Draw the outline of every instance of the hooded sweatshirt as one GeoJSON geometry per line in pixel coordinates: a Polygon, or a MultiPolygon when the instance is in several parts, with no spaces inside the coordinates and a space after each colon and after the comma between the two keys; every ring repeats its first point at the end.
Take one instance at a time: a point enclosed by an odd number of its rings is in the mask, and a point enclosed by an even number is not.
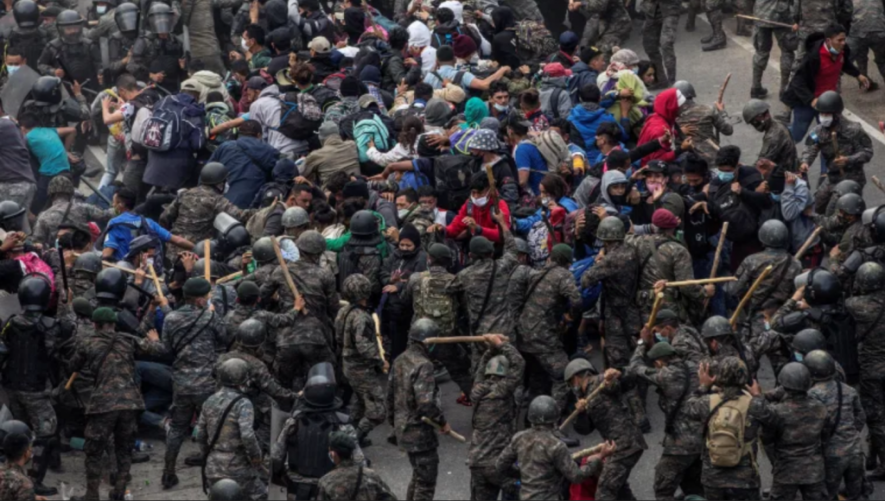
{"type": "Polygon", "coordinates": [[[541,104],[541,110],[548,116],[554,118],[564,118],[568,117],[573,105],[567,88],[568,82],[568,77],[553,77],[545,76],[542,80],[539,96],[541,104]],[[552,102],[555,95],[556,101],[552,102]],[[556,92],[558,88],[560,92],[556,92]]]}
{"type": "Polygon", "coordinates": [[[508,66],[515,69],[522,65],[522,63],[517,53],[517,45],[518,43],[515,30],[516,23],[513,11],[507,6],[497,8],[491,13],[495,29],[495,34],[492,40],[492,59],[502,66],[508,66]]]}
{"type": "MultiPolygon", "coordinates": [[[[568,120],[580,134],[583,140],[586,153],[588,158],[594,158],[600,153],[596,145],[596,132],[600,124],[604,122],[610,122],[617,123],[616,119],[612,115],[602,108],[596,103],[584,103],[571,109],[571,113],[568,116],[568,120]]],[[[624,141],[628,138],[621,128],[624,141]]]]}
{"type": "Polygon", "coordinates": [[[602,186],[599,200],[607,213],[616,215],[621,214],[622,210],[626,206],[617,204],[613,201],[608,191],[610,186],[618,184],[627,184],[627,179],[623,172],[616,170],[609,170],[602,176],[602,186]]]}
{"type": "MultiPolygon", "coordinates": [[[[677,89],[672,88],[661,92],[654,100],[654,113],[647,118],[640,135],[637,145],[641,145],[648,142],[657,141],[667,130],[675,138],[675,121],[678,111],[677,89]]],[[[646,165],[649,161],[657,159],[667,162],[674,162],[676,155],[671,143],[666,143],[663,148],[644,157],[641,162],[642,167],[646,165]]]]}

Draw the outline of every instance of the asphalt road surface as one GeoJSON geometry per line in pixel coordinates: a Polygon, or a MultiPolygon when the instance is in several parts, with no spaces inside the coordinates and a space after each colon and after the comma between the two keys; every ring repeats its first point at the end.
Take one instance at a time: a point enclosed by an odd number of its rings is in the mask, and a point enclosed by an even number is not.
{"type": "MultiPolygon", "coordinates": [[[[707,24],[699,16],[698,29],[693,33],[679,32],[677,36],[678,78],[691,81],[698,93],[698,101],[712,105],[727,72],[733,75],[725,96],[726,109],[735,117],[739,117],[743,105],[749,97],[751,83],[752,47],[750,39],[734,37],[734,20],[725,23],[729,34],[727,49],[706,53],[701,51],[699,40],[710,32],[707,24]]],[[[201,489],[199,468],[185,468],[183,458],[197,449],[194,443],[186,442],[179,460],[181,485],[171,491],[163,491],[160,485],[164,449],[161,433],[153,432],[148,441],[154,445],[151,462],[134,466],[132,470],[133,481],[130,487],[135,499],[205,499],[201,489]]],[[[885,158],[885,138],[874,127],[880,117],[885,119],[885,90],[861,95],[852,79],[844,79],[847,115],[854,120],[865,120],[868,132],[873,136],[875,155],[872,163],[867,166],[867,176],[876,175],[885,178],[879,159],[885,158]]],[[[469,499],[469,471],[466,465],[467,446],[441,436],[439,479],[436,492],[436,499],[469,499]]],[[[390,428],[385,425],[376,429],[370,436],[376,445],[365,450],[373,465],[389,484],[400,499],[404,498],[411,472],[406,454],[385,442],[390,428]]],[[[630,481],[634,494],[640,499],[653,499],[654,466],[660,456],[664,417],[657,406],[655,392],[649,392],[648,409],[653,431],[645,437],[649,447],[632,473],[630,481]]],[[[46,485],[58,485],[63,482],[77,494],[82,494],[85,488],[83,452],[75,452],[64,456],[65,474],[49,473],[46,485]]],[[[469,437],[470,431],[471,409],[455,404],[458,393],[456,386],[449,381],[442,386],[442,397],[445,413],[453,429],[469,437]]],[[[722,144],[734,144],[742,147],[745,161],[752,161],[760,146],[761,135],[746,124],[736,124],[733,137],[722,136],[722,144]]],[[[778,88],[779,73],[772,65],[777,63],[778,55],[775,47],[764,83],[770,91],[778,88]]],[[[771,486],[771,467],[764,453],[760,453],[760,466],[764,489],[771,486]]],[[[632,37],[625,45],[644,57],[639,30],[641,22],[637,22],[632,37]]],[[[764,388],[772,388],[774,383],[770,365],[765,361],[759,379],[764,388]]],[[[868,204],[881,203],[885,197],[869,182],[865,193],[868,204]]],[[[600,442],[598,433],[580,439],[584,447],[600,442]]],[[[271,499],[286,499],[280,487],[271,487],[271,499]]],[[[90,152],[87,158],[92,165],[103,159],[103,153],[90,152]]],[[[874,499],[885,499],[885,485],[878,483],[874,499]]],[[[882,82],[871,60],[872,79],[882,82]]],[[[772,97],[769,101],[776,112],[781,105],[772,97]]],[[[601,367],[598,355],[594,362],[601,367]]],[[[103,497],[108,486],[103,485],[103,497]]]]}

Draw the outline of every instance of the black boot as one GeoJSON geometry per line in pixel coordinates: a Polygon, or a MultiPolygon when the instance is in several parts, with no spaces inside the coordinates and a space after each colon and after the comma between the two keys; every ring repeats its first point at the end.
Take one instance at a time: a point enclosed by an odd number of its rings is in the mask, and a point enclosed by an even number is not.
{"type": "Polygon", "coordinates": [[[722,49],[726,47],[726,38],[723,36],[717,38],[719,39],[714,38],[710,43],[702,45],[702,51],[713,51],[722,49]]]}
{"type": "Polygon", "coordinates": [[[162,484],[164,491],[172,488],[179,484],[179,480],[177,476],[174,472],[164,472],[162,476],[162,484]]]}
{"type": "Polygon", "coordinates": [[[186,457],[184,461],[187,466],[195,467],[204,465],[204,460],[202,454],[197,454],[186,457]]]}
{"type": "Polygon", "coordinates": [[[763,87],[752,87],[750,93],[750,97],[757,99],[764,99],[768,94],[768,90],[763,87]]]}
{"type": "Polygon", "coordinates": [[[42,483],[34,482],[34,491],[35,495],[39,496],[48,497],[54,496],[58,494],[58,489],[54,487],[45,487],[42,483]]]}
{"type": "Polygon", "coordinates": [[[715,33],[711,33],[711,34],[701,39],[700,42],[703,44],[707,44],[711,42],[713,40],[715,33]]]}

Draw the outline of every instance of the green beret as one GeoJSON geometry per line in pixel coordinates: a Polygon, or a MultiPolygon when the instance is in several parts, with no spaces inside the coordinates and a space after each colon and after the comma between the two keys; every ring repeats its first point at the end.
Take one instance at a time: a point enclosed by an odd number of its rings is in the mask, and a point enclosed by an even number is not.
{"type": "Polygon", "coordinates": [[[341,431],[333,432],[329,435],[329,449],[337,453],[343,453],[347,455],[351,454],[356,448],[356,441],[348,433],[341,431]]]}
{"type": "Polygon", "coordinates": [[[237,292],[237,297],[241,300],[247,303],[251,303],[254,299],[258,298],[260,294],[260,290],[257,284],[249,279],[239,284],[236,290],[237,292]]]}
{"type": "Polygon", "coordinates": [[[651,360],[656,360],[668,356],[672,356],[676,354],[675,350],[670,343],[666,342],[658,342],[647,352],[646,356],[651,360]]]}
{"type": "Polygon", "coordinates": [[[566,262],[571,263],[573,256],[573,252],[572,248],[568,244],[561,243],[554,246],[551,252],[551,256],[557,261],[566,262]]]}
{"type": "Polygon", "coordinates": [[[206,296],[211,290],[211,283],[202,277],[193,277],[188,279],[183,286],[183,292],[185,297],[199,297],[206,296]]]}
{"type": "Polygon", "coordinates": [[[452,255],[451,251],[448,246],[440,243],[435,243],[430,246],[428,252],[429,256],[435,259],[452,259],[452,255]]]}
{"type": "Polygon", "coordinates": [[[98,323],[117,323],[117,316],[116,312],[112,309],[108,307],[101,307],[94,310],[92,314],[92,318],[93,322],[98,323]]]}
{"type": "Polygon", "coordinates": [[[673,323],[678,322],[679,318],[677,314],[672,310],[668,308],[661,308],[658,313],[655,319],[655,325],[659,325],[666,322],[670,322],[673,323]]]}
{"type": "Polygon", "coordinates": [[[470,240],[469,249],[470,253],[482,256],[494,254],[494,246],[492,242],[485,237],[481,236],[475,236],[470,240]]]}
{"type": "Polygon", "coordinates": [[[93,314],[93,308],[90,302],[86,299],[82,297],[78,297],[73,299],[72,304],[74,312],[79,316],[85,318],[92,318],[93,314]]]}

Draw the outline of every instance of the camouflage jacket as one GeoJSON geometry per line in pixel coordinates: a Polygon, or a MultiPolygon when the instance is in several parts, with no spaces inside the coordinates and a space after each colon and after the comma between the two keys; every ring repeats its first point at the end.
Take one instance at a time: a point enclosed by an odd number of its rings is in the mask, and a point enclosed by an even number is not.
{"type": "Polygon", "coordinates": [[[828,417],[827,406],[805,394],[787,393],[783,401],[776,403],[764,403],[770,410],[758,417],[766,433],[774,437],[774,446],[775,454],[773,470],[773,482],[777,484],[793,484],[804,485],[824,481],[824,465],[822,453],[822,444],[827,444],[836,416],[828,417]]]}
{"type": "Polygon", "coordinates": [[[511,318],[517,319],[521,316],[522,310],[525,304],[526,296],[531,278],[534,271],[531,266],[520,264],[515,267],[510,276],[507,293],[507,302],[511,318]]]}
{"type": "Polygon", "coordinates": [[[819,381],[809,390],[808,395],[824,404],[827,409],[827,421],[829,440],[825,443],[824,456],[828,458],[845,458],[863,453],[863,441],[862,432],[866,422],[866,416],[857,391],[849,385],[831,379],[827,381],[819,381]],[[836,411],[840,406],[842,411],[836,411]],[[841,386],[841,399],[839,394],[841,386]]]}
{"type": "Polygon", "coordinates": [[[718,146],[720,133],[730,137],[733,133],[733,126],[726,120],[727,114],[709,106],[689,100],[686,104],[680,107],[676,122],[677,127],[694,126],[697,130],[691,136],[693,143],[693,148],[696,152],[710,163],[715,160],[717,148],[710,144],[711,141],[718,146]]]}
{"type": "Polygon", "coordinates": [[[318,485],[319,490],[317,500],[344,500],[367,501],[396,500],[396,497],[383,479],[374,470],[357,464],[352,459],[340,462],[335,469],[321,478],[318,485]]]}
{"type": "MultiPolygon", "coordinates": [[[[597,258],[593,266],[585,272],[581,279],[581,288],[589,288],[600,282],[603,283],[601,302],[603,306],[601,307],[603,318],[607,319],[613,317],[619,319],[624,326],[622,335],[632,336],[639,332],[641,325],[640,313],[635,301],[638,284],[641,263],[638,253],[634,247],[624,243],[613,246],[607,250],[603,258],[597,258]]],[[[615,340],[608,336],[605,341],[609,343],[615,340]]],[[[616,341],[623,344],[626,339],[621,339],[616,341]]]]}
{"type": "Polygon", "coordinates": [[[885,322],[882,321],[885,316],[885,292],[880,291],[872,294],[852,297],[845,300],[845,308],[854,319],[856,326],[855,334],[858,345],[858,358],[861,370],[866,378],[885,378],[885,322]]]}
{"type": "Polygon", "coordinates": [[[245,393],[252,403],[255,412],[268,415],[271,411],[271,398],[286,405],[296,398],[293,392],[281,386],[271,374],[266,363],[257,357],[255,353],[251,353],[248,349],[238,347],[233,350],[219,356],[215,369],[217,374],[218,369],[226,360],[237,359],[242,360],[248,364],[248,385],[245,389],[245,393]]]}
{"type": "Polygon", "coordinates": [[[697,365],[674,357],[668,365],[661,369],[650,367],[645,360],[646,346],[637,346],[627,371],[632,375],[638,377],[656,386],[659,394],[659,405],[666,418],[663,445],[665,455],[687,455],[700,454],[703,448],[702,433],[702,423],[685,417],[685,403],[698,389],[697,365]]]}
{"type": "Polygon", "coordinates": [[[458,330],[456,315],[459,310],[458,296],[449,294],[448,296],[452,302],[452,310],[455,314],[448,318],[439,312],[431,311],[431,306],[425,298],[425,294],[431,286],[430,276],[443,282],[447,282],[445,289],[446,293],[456,277],[443,267],[434,265],[424,272],[412,274],[401,294],[401,301],[406,302],[411,302],[413,311],[413,321],[423,317],[434,319],[443,335],[456,335],[458,330]]]}
{"type": "MultiPolygon", "coordinates": [[[[639,428],[635,422],[622,387],[622,381],[615,380],[609,383],[594,399],[589,402],[585,411],[579,415],[575,422],[575,430],[582,435],[590,434],[594,428],[598,429],[601,437],[607,441],[616,441],[617,448],[612,458],[622,458],[633,454],[639,451],[647,449],[647,445],[639,428]]],[[[603,381],[603,375],[597,375],[592,378],[583,394],[577,398],[587,398],[603,381]]]]}
{"type": "Polygon", "coordinates": [[[704,359],[710,356],[709,349],[706,343],[696,329],[688,325],[681,324],[678,328],[671,342],[679,357],[698,365],[704,359]]]}
{"type": "Polygon", "coordinates": [[[89,222],[95,222],[100,225],[106,224],[114,215],[113,209],[103,210],[93,205],[65,199],[55,199],[51,205],[38,215],[32,236],[35,241],[50,246],[54,246],[59,226],[62,222],[67,221],[86,228],[89,222]]]}
{"type": "Polygon", "coordinates": [[[824,32],[827,26],[835,22],[845,26],[849,26],[852,18],[852,0],[794,0],[792,4],[792,24],[800,24],[800,39],[804,41],[803,33],[824,32]]]}
{"type": "Polygon", "coordinates": [[[352,304],[341,308],[335,321],[336,347],[340,352],[344,373],[353,375],[369,372],[380,371],[383,365],[376,336],[376,328],[375,323],[369,311],[361,306],[352,304]]]}
{"type": "MultiPolygon", "coordinates": [[[[741,359],[747,367],[750,379],[754,379],[759,367],[757,359],[749,345],[742,341],[736,335],[723,339],[719,339],[717,352],[702,362],[710,365],[711,373],[715,375],[719,361],[727,357],[736,357],[741,359]]],[[[753,382],[748,380],[747,385],[753,382]]]]}
{"type": "MultiPolygon", "coordinates": [[[[834,159],[839,156],[848,157],[848,163],[842,168],[832,167],[828,172],[827,179],[832,186],[844,179],[851,179],[863,184],[866,180],[863,166],[872,159],[873,153],[871,138],[863,129],[860,124],[840,117],[835,125],[828,128],[818,125],[814,126],[806,139],[805,148],[801,156],[801,162],[811,165],[819,154],[831,167],[834,159]]],[[[823,3],[825,0],[805,0],[799,3],[808,4],[823,3]]],[[[831,21],[827,20],[824,27],[831,21]]]]}
{"type": "MultiPolygon", "coordinates": [[[[758,155],[759,159],[767,159],[774,163],[778,171],[785,171],[796,172],[798,167],[798,156],[796,146],[787,127],[777,120],[772,119],[769,128],[764,132],[763,137],[762,146],[758,155]]],[[[788,0],[761,0],[756,2],[756,8],[758,12],[760,4],[779,4],[788,3],[788,0]]],[[[777,16],[767,17],[763,17],[759,14],[754,15],[765,19],[776,20],[777,16]]]]}
{"type": "Polygon", "coordinates": [[[582,5],[582,10],[588,19],[594,16],[599,16],[600,21],[604,24],[606,33],[619,34],[629,34],[632,28],[632,21],[626,7],[623,3],[616,0],[586,0],[582,5]]]}
{"type": "Polygon", "coordinates": [[[165,318],[162,336],[163,351],[175,357],[172,368],[173,373],[174,393],[181,395],[197,395],[210,394],[215,391],[215,382],[213,373],[218,354],[226,349],[229,343],[225,326],[220,317],[208,309],[198,309],[191,305],[186,305],[180,309],[170,312],[165,318]]]}
{"type": "Polygon", "coordinates": [[[394,362],[389,374],[386,403],[388,420],[394,429],[398,445],[407,452],[421,452],[438,448],[438,440],[436,430],[420,419],[425,416],[442,426],[446,424],[439,398],[439,393],[434,376],[434,367],[428,356],[427,350],[423,344],[413,342],[394,362]]]}
{"type": "Polygon", "coordinates": [[[34,501],[35,495],[33,482],[29,477],[24,467],[19,465],[5,462],[0,470],[0,499],[10,500],[34,501]]]}
{"type": "Polygon", "coordinates": [[[882,3],[877,0],[852,0],[853,16],[849,34],[853,37],[862,37],[868,34],[885,32],[885,10],[882,3]]]}
{"type": "Polygon", "coordinates": [[[794,279],[801,271],[802,265],[784,250],[767,249],[761,252],[748,256],[741,264],[736,273],[737,281],[726,283],[725,292],[739,301],[749,290],[767,266],[772,265],[772,270],[752,295],[746,309],[751,314],[760,309],[763,303],[769,299],[775,299],[780,303],[791,297],[794,291],[794,279]]]}
{"type": "Polygon", "coordinates": [[[278,262],[274,261],[259,266],[251,273],[244,276],[241,280],[245,281],[247,280],[252,281],[259,285],[259,286],[270,279],[273,273],[279,266],[278,262]]]}
{"type": "Polygon", "coordinates": [[[496,460],[496,469],[500,474],[511,473],[517,463],[520,482],[520,499],[560,499],[563,478],[570,483],[580,483],[590,477],[599,475],[602,470],[602,460],[593,460],[580,467],[576,464],[564,443],[555,436],[551,427],[536,425],[515,435],[496,460]]]}
{"type": "Polygon", "coordinates": [[[515,401],[515,391],[523,382],[525,367],[525,360],[511,343],[505,343],[498,349],[487,349],[477,366],[470,398],[473,404],[472,433],[467,465],[472,468],[483,467],[493,467],[500,452],[507,446],[516,430],[515,426],[519,409],[515,401]],[[489,360],[498,355],[504,355],[509,362],[509,369],[505,377],[485,376],[485,369],[489,360]]]}
{"type": "MultiPolygon", "coordinates": [[[[304,255],[296,262],[287,263],[288,269],[298,292],[304,297],[308,314],[299,316],[296,327],[278,330],[277,347],[288,346],[298,343],[333,346],[332,323],[340,307],[340,299],[335,278],[329,271],[307,260],[304,255]]],[[[284,311],[290,309],[294,303],[294,297],[287,284],[283,268],[276,268],[268,281],[260,285],[262,304],[272,304],[274,292],[278,294],[280,308],[284,311]]]]}
{"type": "Polygon", "coordinates": [[[517,345],[522,352],[535,353],[564,351],[559,329],[564,314],[570,314],[574,319],[579,315],[582,302],[581,294],[578,290],[573,275],[567,268],[548,262],[542,270],[533,271],[526,291],[525,304],[519,319],[517,345]]]}
{"type": "MultiPolygon", "coordinates": [[[[757,0],[753,8],[753,16],[760,18],[790,24],[794,23],[791,17],[792,0],[757,0]]],[[[771,24],[760,22],[756,22],[757,26],[764,28],[772,28],[771,24]]],[[[772,120],[773,124],[778,121],[772,120]]],[[[793,145],[792,140],[790,140],[791,146],[793,145]]]]}
{"type": "MultiPolygon", "coordinates": [[[[674,281],[693,280],[694,276],[691,257],[683,242],[661,235],[656,234],[632,238],[627,241],[636,247],[642,267],[637,294],[637,303],[640,307],[644,319],[650,314],[653,306],[655,294],[653,290],[654,284],[660,280],[674,281]]],[[[677,312],[682,320],[688,320],[686,306],[690,304],[701,304],[705,296],[703,286],[690,286],[664,289],[664,301],[662,305],[677,312]]]]}
{"type": "Polygon", "coordinates": [[[845,229],[839,242],[840,253],[835,259],[831,259],[831,266],[836,267],[845,261],[850,254],[855,250],[863,249],[874,244],[868,227],[859,220],[851,224],[845,229]]]}
{"type": "Polygon", "coordinates": [[[231,403],[243,394],[232,388],[224,387],[207,399],[203,405],[197,425],[197,438],[202,456],[206,458],[205,469],[207,478],[236,478],[249,477],[261,463],[262,457],[259,441],[255,434],[253,405],[248,398],[242,398],[234,404],[222,423],[222,415],[231,403]],[[210,451],[210,442],[218,432],[220,426],[221,430],[217,440],[210,451]]]}

